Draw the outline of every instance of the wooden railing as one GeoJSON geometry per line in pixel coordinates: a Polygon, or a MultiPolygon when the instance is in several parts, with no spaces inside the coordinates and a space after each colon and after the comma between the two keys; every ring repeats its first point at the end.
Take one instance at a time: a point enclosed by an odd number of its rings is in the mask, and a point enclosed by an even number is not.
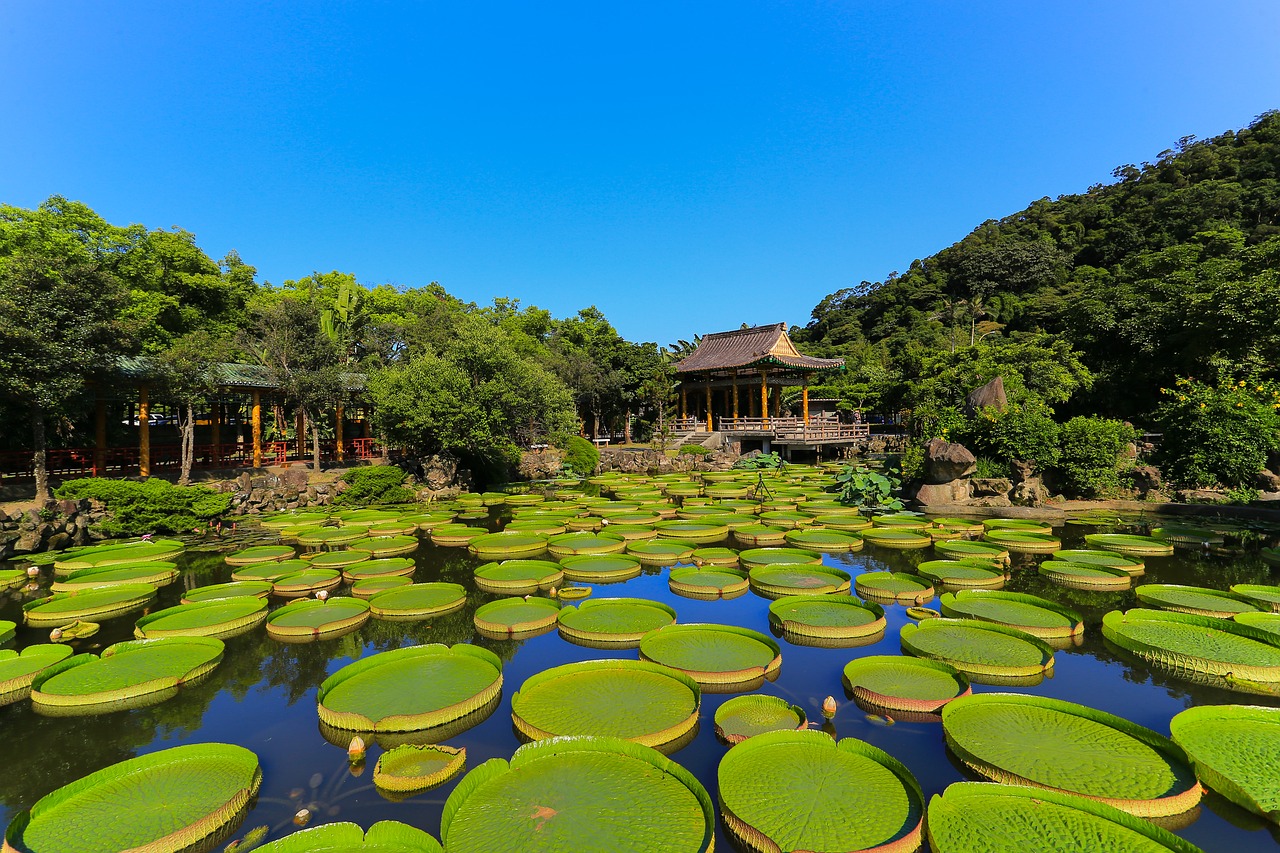
{"type": "Polygon", "coordinates": [[[866,424],[843,424],[832,418],[811,418],[808,423],[798,417],[755,418],[721,418],[718,422],[718,429],[725,432],[754,433],[767,433],[779,439],[810,441],[860,439],[870,436],[870,427],[866,424]]]}

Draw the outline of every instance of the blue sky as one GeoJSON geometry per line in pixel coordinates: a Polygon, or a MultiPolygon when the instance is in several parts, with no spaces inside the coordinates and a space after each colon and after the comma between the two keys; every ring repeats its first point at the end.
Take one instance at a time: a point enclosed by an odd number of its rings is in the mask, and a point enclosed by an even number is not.
{"type": "Polygon", "coordinates": [[[311,2],[204,3],[6,0],[0,8],[0,201],[32,208],[52,193],[84,201],[112,222],[185,227],[215,259],[234,248],[270,282],[338,268],[370,283],[440,284],[468,301],[512,296],[564,316],[595,303],[628,339],[666,341],[752,322],[804,322],[822,296],[865,279],[876,280],[961,238],[979,222],[1018,210],[1035,198],[1085,190],[1123,163],[1151,160],[1184,135],[1213,136],[1280,105],[1280,6],[1274,2],[949,2],[447,3],[311,2]]]}

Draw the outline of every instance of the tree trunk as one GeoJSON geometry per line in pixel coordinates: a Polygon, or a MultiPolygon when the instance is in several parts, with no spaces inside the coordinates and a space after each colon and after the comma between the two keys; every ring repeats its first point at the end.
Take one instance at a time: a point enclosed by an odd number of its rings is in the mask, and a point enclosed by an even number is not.
{"type": "Polygon", "coordinates": [[[624,443],[629,444],[631,443],[631,415],[629,407],[624,410],[624,443]]]}
{"type": "Polygon", "coordinates": [[[31,412],[31,422],[33,437],[33,466],[35,481],[35,500],[40,503],[50,500],[51,496],[49,491],[48,480],[45,429],[43,408],[38,404],[33,404],[31,412]]]}
{"type": "Polygon", "coordinates": [[[318,419],[313,412],[308,411],[306,416],[310,419],[312,432],[313,470],[318,473],[321,469],[320,434],[319,436],[318,419]]]}
{"type": "Polygon", "coordinates": [[[178,485],[184,486],[189,484],[194,454],[194,405],[189,401],[185,407],[185,419],[180,423],[181,437],[181,464],[178,485]]]}

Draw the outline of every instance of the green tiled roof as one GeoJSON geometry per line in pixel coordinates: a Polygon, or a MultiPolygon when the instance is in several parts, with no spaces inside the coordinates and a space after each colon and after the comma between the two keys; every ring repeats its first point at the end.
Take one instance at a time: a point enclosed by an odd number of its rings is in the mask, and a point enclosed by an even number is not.
{"type": "MultiPolygon", "coordinates": [[[[279,386],[269,379],[268,370],[264,366],[242,363],[219,363],[214,368],[218,384],[228,388],[273,390],[279,386]]],[[[143,382],[158,378],[159,373],[154,359],[146,356],[124,356],[116,361],[116,372],[119,377],[136,382],[143,382]]],[[[348,372],[341,375],[344,388],[348,391],[360,391],[365,388],[366,374],[348,372]]]]}

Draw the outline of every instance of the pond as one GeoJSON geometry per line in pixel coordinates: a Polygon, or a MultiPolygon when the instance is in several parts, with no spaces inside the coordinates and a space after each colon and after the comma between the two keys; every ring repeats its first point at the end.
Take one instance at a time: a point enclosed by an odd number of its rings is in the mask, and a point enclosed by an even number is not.
{"type": "MultiPolygon", "coordinates": [[[[472,621],[476,607],[501,597],[477,590],[472,571],[483,562],[462,548],[435,546],[425,539],[415,553],[415,581],[454,581],[469,590],[465,609],[420,622],[370,621],[356,632],[336,639],[298,645],[270,640],[261,628],[227,642],[224,660],[206,681],[152,707],[94,716],[58,718],[36,714],[27,700],[0,709],[0,730],[8,747],[6,772],[0,775],[0,824],[54,789],[120,760],[181,744],[219,741],[244,746],[259,756],[264,777],[259,796],[236,838],[252,827],[268,825],[271,840],[293,831],[295,814],[304,807],[312,812],[310,825],[344,819],[366,827],[383,818],[401,821],[439,836],[442,806],[461,775],[441,787],[394,802],[373,787],[370,773],[381,749],[372,745],[362,773],[349,772],[345,746],[327,741],[317,717],[317,688],[326,677],[352,661],[380,651],[422,643],[470,643],[489,649],[503,661],[504,687],[500,704],[488,718],[445,743],[466,748],[468,769],[494,757],[509,758],[522,741],[512,723],[511,696],[529,676],[561,664],[604,658],[638,658],[636,649],[598,650],[567,642],[555,631],[521,641],[494,641],[478,635],[472,621]]],[[[1088,592],[1056,585],[1035,571],[1043,555],[1014,554],[1008,590],[1030,593],[1076,608],[1088,625],[1082,643],[1059,651],[1051,677],[1033,686],[1008,688],[974,685],[975,692],[1014,691],[1082,703],[1167,734],[1171,717],[1192,705],[1241,704],[1280,706],[1280,699],[1225,691],[1171,678],[1105,644],[1099,629],[1104,612],[1138,606],[1134,592],[1088,592]]],[[[885,605],[888,631],[875,644],[839,649],[798,646],[781,639],[782,667],[775,681],[766,681],[756,692],[785,698],[819,723],[824,697],[835,696],[839,709],[825,731],[875,744],[906,765],[929,797],[957,781],[976,778],[946,749],[939,723],[891,721],[865,713],[844,693],[842,667],[856,657],[900,654],[899,630],[911,622],[903,604],[885,605]]],[[[661,602],[676,610],[679,623],[721,623],[769,633],[768,600],[752,592],[731,600],[700,601],[675,595],[668,589],[668,568],[647,568],[640,576],[617,584],[594,584],[593,599],[624,596],[661,602]]],[[[1276,583],[1273,570],[1257,556],[1256,550],[1218,554],[1204,547],[1179,548],[1173,557],[1149,557],[1143,583],[1190,584],[1225,589],[1233,583],[1276,583]]],[[[1276,850],[1276,835],[1270,826],[1210,792],[1191,823],[1175,832],[1207,851],[1276,850]]],[[[232,569],[223,562],[226,552],[277,540],[270,532],[249,524],[219,540],[194,542],[178,559],[180,580],[162,589],[152,610],[176,604],[184,589],[227,581],[232,569]]],[[[735,694],[703,693],[700,725],[691,741],[672,755],[715,795],[717,766],[726,752],[711,726],[716,709],[735,694]]],[[[855,575],[870,571],[908,571],[923,560],[938,559],[932,548],[896,551],[869,543],[859,553],[825,555],[822,562],[855,575]]],[[[105,621],[98,636],[77,642],[77,650],[93,650],[132,637],[134,617],[105,621]]],[[[37,592],[14,591],[0,598],[0,618],[22,623],[21,603],[46,594],[53,572],[46,566],[37,592]]],[[[1055,529],[1065,548],[1081,548],[1089,526],[1069,525],[1055,529]]],[[[19,628],[14,648],[48,640],[48,629],[19,628]]],[[[510,513],[495,511],[478,524],[500,530],[510,513]]],[[[733,849],[718,820],[716,849],[733,849]]],[[[727,540],[702,546],[740,547],[727,540]]]]}

